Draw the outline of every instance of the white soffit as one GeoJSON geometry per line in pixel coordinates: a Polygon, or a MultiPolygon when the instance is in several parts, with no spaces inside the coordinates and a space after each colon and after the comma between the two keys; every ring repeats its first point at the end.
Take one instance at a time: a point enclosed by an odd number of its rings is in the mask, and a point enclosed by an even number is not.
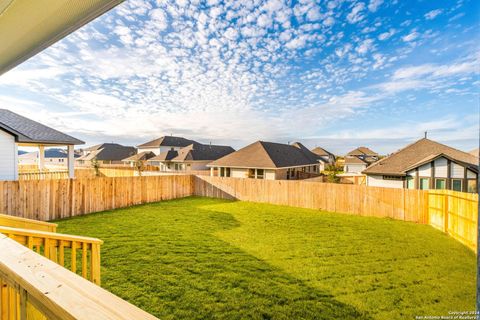
{"type": "Polygon", "coordinates": [[[124,0],[0,0],[0,75],[13,68],[76,30],[114,7],[124,0]]]}

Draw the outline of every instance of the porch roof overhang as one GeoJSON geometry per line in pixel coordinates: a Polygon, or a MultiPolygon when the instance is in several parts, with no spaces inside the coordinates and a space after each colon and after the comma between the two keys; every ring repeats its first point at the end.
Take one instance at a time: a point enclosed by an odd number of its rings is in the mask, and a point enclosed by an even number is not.
{"type": "Polygon", "coordinates": [[[122,2],[122,0],[7,0],[0,0],[0,75],[8,71],[71,33],[122,2]]]}

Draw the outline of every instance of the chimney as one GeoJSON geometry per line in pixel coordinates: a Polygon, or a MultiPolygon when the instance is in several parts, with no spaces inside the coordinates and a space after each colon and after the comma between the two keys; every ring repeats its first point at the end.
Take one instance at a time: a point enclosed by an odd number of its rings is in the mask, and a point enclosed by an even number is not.
{"type": "Polygon", "coordinates": [[[427,131],[425,131],[424,134],[424,138],[427,139],[427,131]]]}

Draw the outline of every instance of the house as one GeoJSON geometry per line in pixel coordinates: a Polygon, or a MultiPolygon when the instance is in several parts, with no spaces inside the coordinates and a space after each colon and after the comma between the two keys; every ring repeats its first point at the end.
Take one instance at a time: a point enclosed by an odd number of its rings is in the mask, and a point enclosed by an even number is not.
{"type": "Polygon", "coordinates": [[[371,164],[378,160],[379,156],[377,153],[366,147],[359,147],[349,152],[345,157],[344,162],[344,174],[360,174],[364,170],[371,164]]]}
{"type": "Polygon", "coordinates": [[[210,145],[212,144],[206,145],[195,142],[177,150],[172,150],[172,149],[161,152],[158,156],[152,158],[147,161],[150,164],[159,166],[161,171],[179,171],[202,170],[208,170],[207,164],[213,161],[223,157],[235,151],[231,146],[210,145]]]}
{"type": "Polygon", "coordinates": [[[217,169],[217,175],[224,177],[249,178],[275,180],[288,179],[298,179],[309,175],[320,174],[318,156],[299,143],[292,145],[261,141],[258,141],[217,160],[212,162],[207,166],[211,168],[211,175],[215,174],[213,169],[217,169]]]}
{"type": "Polygon", "coordinates": [[[334,154],[321,147],[317,147],[311,150],[311,151],[318,156],[319,156],[320,170],[324,171],[326,166],[329,165],[334,165],[336,160],[336,158],[334,154]]]}
{"type": "Polygon", "coordinates": [[[380,160],[363,171],[367,178],[367,186],[373,186],[415,189],[447,189],[465,192],[476,192],[477,188],[478,170],[478,158],[470,154],[425,138],[423,138],[388,156],[380,160]]]}
{"type": "MultiPolygon", "coordinates": [[[[46,149],[44,152],[45,165],[49,165],[62,166],[66,165],[67,163],[68,154],[66,150],[57,148],[52,148],[50,149],[46,149]]],[[[18,160],[19,165],[35,165],[39,163],[39,152],[35,151],[36,152],[31,152],[20,154],[19,153],[18,160]]],[[[80,157],[80,154],[74,153],[74,158],[80,157]]]]}
{"type": "Polygon", "coordinates": [[[95,160],[100,164],[123,164],[122,160],[136,154],[137,152],[135,148],[130,146],[124,146],[119,144],[113,143],[103,143],[81,150],[82,156],[76,160],[79,165],[90,165],[93,160],[95,160]]]}
{"type": "Polygon", "coordinates": [[[45,147],[60,146],[67,146],[67,164],[70,178],[74,178],[74,145],[84,144],[84,142],[49,127],[5,109],[0,109],[0,180],[18,180],[18,147],[39,147],[39,169],[42,170],[45,164],[45,147]]]}
{"type": "Polygon", "coordinates": [[[137,146],[138,152],[150,151],[154,153],[155,155],[159,155],[163,152],[170,151],[170,150],[177,151],[192,144],[192,143],[196,143],[195,141],[183,138],[184,137],[168,136],[164,136],[159,138],[158,138],[137,146]]]}
{"type": "Polygon", "coordinates": [[[155,157],[155,155],[153,152],[149,151],[143,151],[139,153],[131,156],[122,160],[122,162],[127,164],[132,167],[137,163],[140,161],[143,162],[155,157]]]}

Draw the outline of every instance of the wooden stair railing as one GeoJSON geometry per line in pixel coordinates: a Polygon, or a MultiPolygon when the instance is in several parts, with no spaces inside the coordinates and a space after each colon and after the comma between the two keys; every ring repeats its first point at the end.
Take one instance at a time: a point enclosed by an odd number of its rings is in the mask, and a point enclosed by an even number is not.
{"type": "Polygon", "coordinates": [[[0,226],[4,226],[8,227],[28,229],[40,231],[55,232],[57,228],[58,224],[41,221],[23,218],[4,214],[0,214],[0,226]]]}
{"type": "Polygon", "coordinates": [[[42,320],[46,319],[61,320],[75,319],[80,320],[109,319],[128,320],[133,319],[152,320],[157,318],[140,309],[74,273],[64,268],[0,233],[0,320],[42,320]]]}

